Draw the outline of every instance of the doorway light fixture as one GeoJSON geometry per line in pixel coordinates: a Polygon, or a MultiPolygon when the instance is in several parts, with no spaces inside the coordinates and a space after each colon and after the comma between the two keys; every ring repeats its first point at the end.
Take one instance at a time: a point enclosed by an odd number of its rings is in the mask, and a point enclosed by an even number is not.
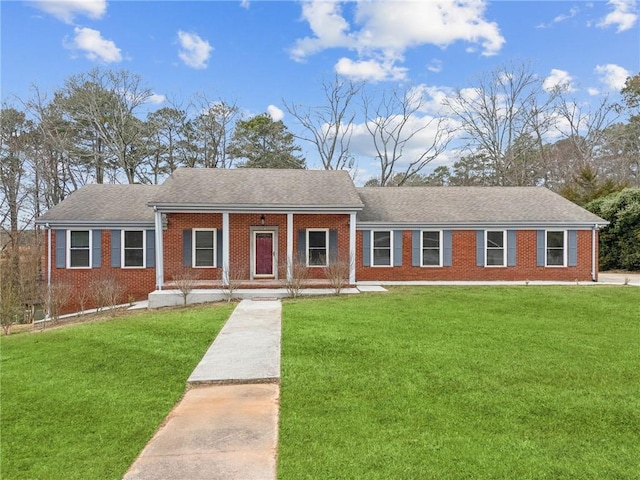
{"type": "Polygon", "coordinates": [[[263,227],[265,224],[265,216],[263,213],[260,218],[260,223],[263,227]]]}

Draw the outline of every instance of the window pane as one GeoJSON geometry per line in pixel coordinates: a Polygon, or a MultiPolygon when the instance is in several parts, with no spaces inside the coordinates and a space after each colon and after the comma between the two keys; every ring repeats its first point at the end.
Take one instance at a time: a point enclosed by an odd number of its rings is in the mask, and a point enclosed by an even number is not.
{"type": "Polygon", "coordinates": [[[202,267],[212,267],[214,264],[214,253],[212,249],[197,249],[195,253],[195,266],[202,267]]]}
{"type": "Polygon", "coordinates": [[[142,267],[144,264],[144,258],[143,249],[125,249],[124,256],[124,267],[142,267]]]}
{"type": "Polygon", "coordinates": [[[547,249],[547,265],[552,266],[563,266],[564,260],[563,249],[547,249]]]}
{"type": "Polygon", "coordinates": [[[391,266],[391,260],[390,249],[374,249],[374,257],[373,259],[374,265],[387,266],[391,266]]]}
{"type": "Polygon", "coordinates": [[[326,248],[326,231],[308,231],[309,247],[312,248],[326,248]]]}
{"type": "Polygon", "coordinates": [[[391,244],[391,233],[387,231],[385,232],[374,232],[374,247],[383,247],[390,248],[391,244]]]}
{"type": "Polygon", "coordinates": [[[423,232],[423,248],[439,248],[439,232],[423,232]]]}
{"type": "Polygon", "coordinates": [[[196,248],[206,248],[213,249],[214,243],[214,231],[196,231],[195,236],[196,248]]]}
{"type": "Polygon", "coordinates": [[[125,231],[124,234],[125,238],[124,243],[125,241],[125,248],[138,248],[143,249],[143,231],[125,231]]]}
{"type": "Polygon", "coordinates": [[[487,247],[491,248],[492,247],[500,248],[504,247],[504,231],[488,231],[487,234],[487,247]]]}
{"type": "Polygon", "coordinates": [[[438,266],[440,262],[439,255],[439,250],[435,249],[424,249],[423,252],[423,266],[438,266]]]}
{"type": "Polygon", "coordinates": [[[70,248],[89,248],[89,231],[71,231],[70,236],[71,234],[70,248]]]}
{"type": "Polygon", "coordinates": [[[309,249],[309,266],[326,266],[326,251],[323,249],[309,249]]]}
{"type": "Polygon", "coordinates": [[[504,249],[487,249],[487,265],[492,266],[504,266],[504,249]]]}
{"type": "Polygon", "coordinates": [[[78,250],[70,250],[70,267],[89,267],[89,249],[80,249],[78,250]]]}
{"type": "Polygon", "coordinates": [[[564,232],[560,231],[554,232],[547,232],[547,248],[564,248],[564,232]]]}

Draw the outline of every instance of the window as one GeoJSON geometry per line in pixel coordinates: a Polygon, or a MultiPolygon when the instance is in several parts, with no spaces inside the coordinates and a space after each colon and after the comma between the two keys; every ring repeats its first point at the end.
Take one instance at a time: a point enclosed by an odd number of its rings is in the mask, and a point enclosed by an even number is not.
{"type": "Polygon", "coordinates": [[[373,245],[372,252],[372,266],[392,266],[392,231],[373,231],[372,234],[373,245]]]}
{"type": "Polygon", "coordinates": [[[69,231],[69,253],[68,257],[69,261],[68,268],[89,268],[91,264],[91,232],[87,230],[88,231],[69,231]]]}
{"type": "Polygon", "coordinates": [[[327,266],[328,252],[328,230],[307,230],[307,266],[327,266]]]}
{"type": "Polygon", "coordinates": [[[193,267],[216,267],[215,261],[216,257],[215,253],[216,249],[216,229],[194,229],[193,242],[193,267]]]}
{"type": "Polygon", "coordinates": [[[486,231],[486,266],[506,266],[506,231],[486,231]]]}
{"type": "Polygon", "coordinates": [[[135,231],[131,231],[123,230],[122,233],[122,262],[123,268],[145,268],[145,233],[143,230],[135,231]]]}
{"type": "Polygon", "coordinates": [[[565,243],[565,231],[546,231],[546,266],[566,266],[565,243]]]}
{"type": "Polygon", "coordinates": [[[422,253],[422,266],[442,266],[441,243],[442,231],[422,231],[422,245],[421,249],[422,253]]]}

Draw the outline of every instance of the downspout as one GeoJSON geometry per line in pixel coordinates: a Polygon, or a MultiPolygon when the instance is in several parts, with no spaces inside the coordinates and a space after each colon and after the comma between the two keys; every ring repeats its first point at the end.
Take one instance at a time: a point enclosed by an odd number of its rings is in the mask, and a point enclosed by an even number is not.
{"type": "Polygon", "coordinates": [[[597,281],[596,266],[596,234],[598,229],[598,225],[596,224],[595,223],[592,229],[592,269],[591,271],[592,281],[595,282],[597,281]]]}
{"type": "Polygon", "coordinates": [[[50,289],[51,283],[51,274],[52,262],[51,245],[51,241],[52,237],[50,224],[46,222],[45,227],[48,232],[47,251],[48,249],[47,256],[47,285],[50,289]]]}

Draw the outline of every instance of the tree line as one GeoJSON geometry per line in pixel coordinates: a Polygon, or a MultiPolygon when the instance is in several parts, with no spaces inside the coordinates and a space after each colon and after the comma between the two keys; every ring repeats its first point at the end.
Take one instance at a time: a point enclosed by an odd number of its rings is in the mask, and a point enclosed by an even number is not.
{"type": "Polygon", "coordinates": [[[308,145],[324,169],[346,169],[357,174],[359,161],[371,160],[374,171],[366,186],[461,185],[480,186],[543,185],[582,205],[626,187],[640,187],[640,74],[628,78],[617,103],[604,95],[596,105],[586,105],[574,99],[569,84],[549,89],[526,63],[515,63],[478,76],[470,86],[441,94],[423,86],[389,89],[338,78],[321,83],[322,102],[315,106],[283,101],[286,110],[297,125],[295,134],[282,122],[265,113],[246,118],[235,102],[197,94],[185,101],[169,101],[154,110],[156,96],[139,75],[125,70],[95,69],[67,78],[63,85],[50,94],[33,85],[30,99],[3,100],[0,116],[0,254],[5,277],[18,274],[21,231],[33,229],[33,220],[86,183],[160,183],[177,167],[224,168],[307,168],[300,144],[308,145]]]}

